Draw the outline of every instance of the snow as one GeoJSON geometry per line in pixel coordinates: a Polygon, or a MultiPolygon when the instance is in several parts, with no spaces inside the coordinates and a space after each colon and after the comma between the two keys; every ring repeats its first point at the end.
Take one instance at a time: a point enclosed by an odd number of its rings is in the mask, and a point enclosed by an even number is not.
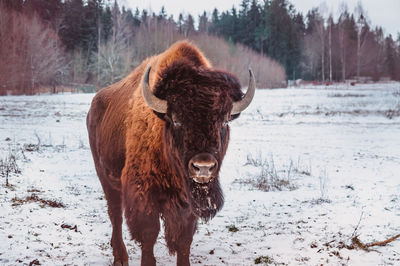
{"type": "MultiPolygon", "coordinates": [[[[225,197],[225,207],[208,223],[200,223],[191,248],[191,262],[195,265],[253,265],[257,258],[265,263],[288,265],[400,265],[400,239],[379,247],[372,247],[370,252],[359,249],[349,249],[352,237],[357,236],[364,243],[384,240],[400,233],[400,83],[384,84],[318,86],[271,90],[257,90],[255,100],[240,118],[231,123],[231,141],[220,175],[225,197]],[[279,176],[286,179],[295,189],[282,186],[282,190],[262,191],[243,181],[254,180],[260,175],[263,165],[248,165],[248,156],[274,167],[279,176]]],[[[0,97],[0,160],[14,151],[22,174],[13,174],[9,177],[10,187],[5,187],[5,178],[0,177],[0,265],[26,264],[35,261],[43,265],[110,265],[113,259],[110,245],[111,227],[102,190],[96,175],[88,143],[85,120],[93,94],[66,94],[62,95],[18,96],[0,97]],[[65,207],[51,207],[47,202],[61,203],[65,207]],[[28,144],[36,148],[40,140],[39,150],[27,151],[28,144]],[[25,199],[33,194],[42,201],[25,199]]],[[[161,231],[154,250],[158,265],[175,265],[176,258],[169,254],[161,231]]],[[[124,237],[132,266],[140,262],[140,248],[130,237],[124,225],[124,237]]]]}

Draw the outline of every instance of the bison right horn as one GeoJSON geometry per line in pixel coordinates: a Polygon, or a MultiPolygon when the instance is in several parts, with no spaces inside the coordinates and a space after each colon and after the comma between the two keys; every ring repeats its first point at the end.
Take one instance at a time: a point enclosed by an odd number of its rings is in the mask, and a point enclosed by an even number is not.
{"type": "Polygon", "coordinates": [[[232,112],[231,110],[231,115],[239,114],[249,106],[254,96],[255,92],[255,78],[253,73],[251,69],[249,69],[250,79],[248,88],[246,93],[242,100],[238,101],[233,103],[232,112]]]}
{"type": "Polygon", "coordinates": [[[144,76],[142,83],[142,95],[146,103],[150,108],[159,113],[166,113],[167,111],[167,101],[159,98],[154,95],[150,88],[149,81],[149,74],[151,69],[151,65],[147,70],[144,76]]]}

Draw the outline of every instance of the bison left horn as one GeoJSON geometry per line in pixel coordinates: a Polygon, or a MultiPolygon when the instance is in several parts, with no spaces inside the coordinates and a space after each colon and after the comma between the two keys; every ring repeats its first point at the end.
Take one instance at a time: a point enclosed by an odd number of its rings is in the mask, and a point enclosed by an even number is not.
{"type": "Polygon", "coordinates": [[[142,93],[144,100],[149,107],[155,111],[161,113],[166,113],[167,111],[167,101],[159,98],[154,95],[150,88],[149,81],[149,74],[151,69],[151,65],[147,70],[144,76],[142,83],[142,93]]]}
{"type": "Polygon", "coordinates": [[[250,79],[248,88],[246,93],[242,100],[238,101],[233,103],[233,107],[231,113],[231,115],[239,114],[249,106],[254,96],[255,92],[255,78],[253,73],[251,69],[249,69],[250,79]]]}

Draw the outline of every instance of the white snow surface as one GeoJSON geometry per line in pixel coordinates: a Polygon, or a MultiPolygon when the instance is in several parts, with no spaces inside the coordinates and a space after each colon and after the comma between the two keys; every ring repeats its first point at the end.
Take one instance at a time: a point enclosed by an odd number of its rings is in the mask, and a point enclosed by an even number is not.
{"type": "MultiPolygon", "coordinates": [[[[253,265],[257,262],[276,265],[400,265],[400,238],[384,246],[376,246],[367,251],[360,249],[348,249],[355,235],[364,243],[386,240],[400,233],[400,83],[359,85],[350,87],[343,85],[266,90],[257,90],[253,103],[231,125],[230,145],[221,170],[220,177],[225,197],[224,208],[208,223],[200,222],[191,247],[191,264],[196,265],[253,265]],[[249,157],[273,163],[278,175],[285,179],[296,189],[262,191],[244,182],[259,177],[263,166],[247,165],[249,157]]],[[[0,160],[14,151],[22,174],[12,174],[9,178],[10,187],[5,187],[5,177],[0,178],[0,265],[39,263],[43,265],[111,265],[113,260],[110,242],[111,226],[102,189],[96,175],[88,143],[85,121],[93,94],[60,94],[60,95],[14,96],[0,97],[0,160]],[[27,151],[27,144],[39,144],[39,151],[27,151]],[[62,203],[65,207],[50,207],[49,201],[62,203]],[[23,201],[31,195],[41,200],[23,201]]],[[[176,257],[168,253],[161,231],[154,250],[158,265],[175,265],[176,257]]],[[[128,230],[124,225],[124,240],[128,250],[130,265],[140,265],[140,248],[129,236],[128,230]]]]}

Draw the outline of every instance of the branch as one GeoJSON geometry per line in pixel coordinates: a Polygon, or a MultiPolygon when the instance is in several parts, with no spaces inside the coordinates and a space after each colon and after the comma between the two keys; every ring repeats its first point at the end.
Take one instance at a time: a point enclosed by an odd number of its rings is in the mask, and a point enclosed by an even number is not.
{"type": "Polygon", "coordinates": [[[392,242],[397,239],[400,238],[400,234],[397,235],[382,241],[378,241],[365,244],[360,241],[357,236],[353,237],[352,239],[352,243],[351,247],[356,248],[360,248],[366,251],[369,251],[369,248],[375,246],[384,246],[391,242],[392,242]]]}

